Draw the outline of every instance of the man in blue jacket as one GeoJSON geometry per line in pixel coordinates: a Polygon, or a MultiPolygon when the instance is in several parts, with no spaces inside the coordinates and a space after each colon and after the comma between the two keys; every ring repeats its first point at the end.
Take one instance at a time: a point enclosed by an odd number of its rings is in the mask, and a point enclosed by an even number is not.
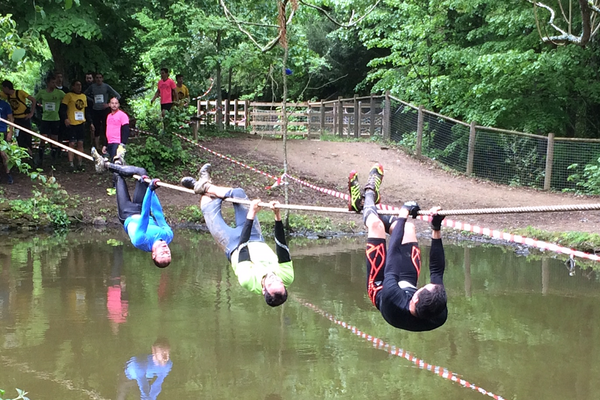
{"type": "Polygon", "coordinates": [[[173,233],[165,219],[160,202],[155,192],[157,179],[152,180],[150,184],[146,183],[147,173],[144,168],[123,165],[123,158],[125,151],[123,146],[119,146],[113,163],[108,162],[92,147],[92,155],[95,161],[97,172],[107,169],[115,174],[116,181],[116,193],[119,219],[135,247],[144,251],[152,253],[152,259],[157,267],[163,268],[169,265],[171,261],[171,253],[168,245],[173,240],[173,233]],[[141,177],[136,184],[133,199],[131,199],[124,177],[129,177],[137,174],[141,177]]]}

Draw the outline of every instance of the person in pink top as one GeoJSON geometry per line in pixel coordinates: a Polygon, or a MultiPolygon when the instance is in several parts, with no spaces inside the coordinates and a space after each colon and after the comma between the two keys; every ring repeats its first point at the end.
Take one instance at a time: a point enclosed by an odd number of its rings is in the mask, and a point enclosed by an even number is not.
{"type": "Polygon", "coordinates": [[[126,144],[130,133],[129,118],[127,114],[121,110],[119,101],[116,97],[110,98],[109,106],[111,110],[107,117],[106,124],[106,133],[107,145],[103,147],[102,152],[103,154],[109,153],[110,160],[114,159],[119,144],[126,144]]]}
{"type": "Polygon", "coordinates": [[[161,108],[163,118],[165,110],[169,111],[172,107],[174,98],[176,100],[176,84],[173,80],[169,78],[169,73],[167,68],[162,68],[160,71],[161,78],[158,83],[158,89],[155,94],[151,101],[152,104],[155,99],[160,96],[161,108]]]}

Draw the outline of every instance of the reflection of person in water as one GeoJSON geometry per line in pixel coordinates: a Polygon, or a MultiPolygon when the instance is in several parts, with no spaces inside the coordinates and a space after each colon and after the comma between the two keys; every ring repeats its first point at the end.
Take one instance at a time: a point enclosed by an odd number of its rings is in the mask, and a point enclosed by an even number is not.
{"type": "Polygon", "coordinates": [[[126,289],[125,278],[121,276],[121,272],[123,263],[123,246],[113,247],[113,263],[107,291],[107,304],[108,318],[111,324],[111,327],[114,334],[118,334],[119,325],[126,322],[128,311],[128,305],[126,289]]]}
{"type": "Polygon", "coordinates": [[[131,383],[137,382],[141,395],[140,400],[156,400],[161,391],[163,382],[171,370],[172,366],[170,359],[170,344],[166,338],[158,338],[152,347],[152,354],[137,357],[133,357],[126,363],[125,370],[125,377],[129,380],[122,383],[119,388],[117,395],[117,400],[125,400],[128,390],[132,387],[131,383]]]}

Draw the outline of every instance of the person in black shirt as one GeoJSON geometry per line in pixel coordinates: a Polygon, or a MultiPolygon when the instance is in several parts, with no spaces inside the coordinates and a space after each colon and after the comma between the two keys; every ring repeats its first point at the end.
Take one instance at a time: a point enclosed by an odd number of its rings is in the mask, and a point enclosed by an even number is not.
{"type": "MultiPolygon", "coordinates": [[[[363,219],[368,231],[366,251],[367,279],[367,290],[370,300],[380,311],[385,321],[396,328],[412,331],[429,331],[441,326],[447,321],[447,300],[443,280],[445,265],[445,259],[441,236],[441,224],[444,216],[438,214],[439,207],[431,208],[432,243],[430,253],[430,283],[420,288],[416,288],[421,268],[421,255],[417,240],[415,227],[413,223],[407,221],[409,215],[416,218],[420,209],[416,202],[406,202],[397,216],[378,216],[376,205],[380,201],[379,189],[383,176],[383,167],[376,163],[371,170],[368,181],[364,188],[364,198],[363,219]],[[386,249],[386,233],[390,234],[389,245],[386,249]]],[[[353,171],[350,175],[349,187],[357,185],[357,174],[353,171]]]]}

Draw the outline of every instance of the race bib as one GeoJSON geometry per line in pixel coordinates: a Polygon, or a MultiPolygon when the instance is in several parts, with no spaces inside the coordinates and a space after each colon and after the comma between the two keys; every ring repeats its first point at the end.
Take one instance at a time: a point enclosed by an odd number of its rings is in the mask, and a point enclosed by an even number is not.
{"type": "Polygon", "coordinates": [[[104,103],[104,96],[101,94],[94,96],[94,100],[96,104],[103,103],[104,103]]]}
{"type": "Polygon", "coordinates": [[[49,111],[54,112],[56,109],[56,104],[53,102],[45,102],[44,105],[44,109],[45,111],[49,111]]]}
{"type": "Polygon", "coordinates": [[[76,111],[75,113],[74,111],[75,120],[78,121],[85,121],[84,114],[84,112],[80,111],[76,111]]]}

